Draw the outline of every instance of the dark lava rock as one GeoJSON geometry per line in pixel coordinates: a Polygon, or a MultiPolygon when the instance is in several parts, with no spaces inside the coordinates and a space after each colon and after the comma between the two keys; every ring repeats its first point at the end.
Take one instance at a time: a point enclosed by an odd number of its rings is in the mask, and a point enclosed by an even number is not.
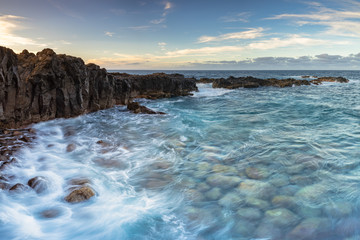
{"type": "Polygon", "coordinates": [[[88,200],[95,195],[93,189],[87,186],[83,186],[83,187],[74,190],[68,195],[65,198],[66,201],[72,203],[77,203],[82,202],[88,200]]]}
{"type": "Polygon", "coordinates": [[[284,87],[288,87],[304,85],[310,85],[310,82],[306,80],[298,80],[290,78],[288,79],[260,79],[249,76],[247,77],[238,77],[240,78],[231,77],[224,79],[225,78],[215,79],[213,82],[213,88],[222,88],[233,89],[242,87],[245,88],[255,88],[265,86],[284,87]]]}
{"type": "Polygon", "coordinates": [[[139,114],[137,113],[152,114],[166,114],[162,112],[156,112],[144,106],[143,106],[136,102],[130,102],[129,104],[128,102],[127,109],[133,112],[134,113],[139,114]]]}
{"type": "Polygon", "coordinates": [[[168,74],[160,73],[148,75],[134,75],[110,73],[94,64],[85,64],[82,59],[62,54],[56,54],[52,49],[45,49],[35,55],[25,50],[17,55],[10,49],[0,46],[0,129],[11,128],[56,118],[65,118],[77,116],[82,114],[112,107],[116,104],[126,104],[132,99],[138,97],[145,97],[151,99],[188,95],[197,90],[195,79],[187,78],[179,74],[168,74]]]}
{"type": "Polygon", "coordinates": [[[49,183],[47,179],[41,176],[36,176],[38,177],[31,178],[28,182],[28,186],[29,186],[34,189],[37,193],[41,193],[47,190],[48,188],[49,183]]]}

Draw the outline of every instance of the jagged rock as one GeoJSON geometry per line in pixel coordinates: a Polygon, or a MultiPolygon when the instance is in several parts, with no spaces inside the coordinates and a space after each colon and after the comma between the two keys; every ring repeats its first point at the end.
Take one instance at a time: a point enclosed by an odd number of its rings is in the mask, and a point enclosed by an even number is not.
{"type": "Polygon", "coordinates": [[[0,47],[0,128],[17,127],[37,122],[61,117],[65,118],[112,107],[116,104],[126,104],[132,99],[138,97],[144,97],[153,99],[157,98],[189,95],[191,91],[197,91],[195,80],[187,78],[179,74],[167,74],[163,73],[139,76],[124,74],[109,73],[95,64],[85,64],[82,59],[62,54],[56,54],[52,49],[45,49],[35,55],[25,50],[17,56],[11,49],[0,47]]]}
{"type": "Polygon", "coordinates": [[[94,192],[91,187],[85,186],[82,187],[74,190],[68,195],[65,198],[66,201],[71,203],[75,203],[82,202],[88,200],[96,194],[94,192]]]}
{"type": "Polygon", "coordinates": [[[130,102],[129,104],[128,102],[127,109],[133,112],[134,113],[139,114],[137,113],[154,114],[166,114],[162,112],[157,112],[150,109],[146,107],[141,105],[137,102],[130,102]]]}

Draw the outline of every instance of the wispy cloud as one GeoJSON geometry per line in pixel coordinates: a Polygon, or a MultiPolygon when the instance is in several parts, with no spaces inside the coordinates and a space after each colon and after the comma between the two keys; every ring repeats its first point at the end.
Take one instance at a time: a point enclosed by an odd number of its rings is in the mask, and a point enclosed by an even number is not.
{"type": "Polygon", "coordinates": [[[163,23],[166,19],[165,18],[161,18],[159,19],[155,19],[151,21],[150,22],[150,23],[155,24],[157,24],[155,25],[163,23]]]}
{"type": "Polygon", "coordinates": [[[170,2],[165,2],[164,5],[165,3],[164,10],[168,10],[172,8],[173,6],[174,5],[170,2]]]}
{"type": "Polygon", "coordinates": [[[139,31],[145,31],[150,29],[152,27],[148,25],[143,25],[141,26],[136,26],[128,27],[129,29],[139,31]]]}
{"type": "Polygon", "coordinates": [[[262,31],[263,33],[264,29],[260,27],[258,28],[252,28],[246,31],[229,33],[228,34],[224,34],[217,36],[201,36],[198,40],[199,43],[216,42],[228,40],[250,39],[253,39],[264,36],[263,35],[262,31]]]}
{"type": "Polygon", "coordinates": [[[243,46],[226,46],[206,47],[191,49],[185,49],[167,52],[166,54],[173,57],[192,56],[208,56],[213,55],[219,53],[231,52],[233,53],[240,52],[244,50],[267,50],[272,49],[283,48],[292,46],[301,47],[301,46],[332,45],[336,44],[339,45],[345,45],[349,43],[345,41],[332,41],[319,39],[315,39],[306,37],[299,35],[291,35],[285,38],[274,38],[253,42],[247,45],[243,46]]]}
{"type": "Polygon", "coordinates": [[[173,7],[173,3],[169,2],[170,1],[165,1],[164,4],[164,8],[162,16],[165,17],[173,7]]]}
{"type": "Polygon", "coordinates": [[[7,46],[27,45],[34,46],[46,46],[43,44],[41,44],[37,42],[32,39],[20,36],[14,33],[17,31],[22,28],[22,21],[26,20],[26,18],[20,16],[8,15],[3,15],[1,16],[0,17],[0,45],[7,46]]]}
{"type": "Polygon", "coordinates": [[[165,52],[166,48],[167,43],[163,42],[158,42],[158,45],[163,52],[164,50],[165,52]]]}
{"type": "Polygon", "coordinates": [[[321,3],[312,2],[311,5],[315,8],[314,11],[307,14],[297,14],[289,13],[277,15],[266,19],[294,19],[296,24],[300,25],[321,25],[326,27],[325,33],[330,35],[354,37],[360,37],[360,6],[359,2],[353,1],[343,1],[349,4],[348,9],[336,10],[325,7],[321,3]]]}
{"type": "Polygon", "coordinates": [[[113,35],[116,33],[107,31],[105,33],[106,36],[113,37],[113,35]]]}
{"type": "Polygon", "coordinates": [[[240,12],[242,13],[231,14],[227,16],[220,17],[220,19],[219,20],[223,22],[248,22],[248,19],[251,15],[251,13],[247,12],[240,12]]]}

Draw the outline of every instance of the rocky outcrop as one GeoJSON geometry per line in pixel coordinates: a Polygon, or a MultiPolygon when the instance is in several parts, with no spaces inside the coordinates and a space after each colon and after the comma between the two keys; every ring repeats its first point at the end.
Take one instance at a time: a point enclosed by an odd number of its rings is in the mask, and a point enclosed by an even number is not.
{"type": "MultiPolygon", "coordinates": [[[[318,85],[324,82],[333,82],[346,83],[350,81],[346,78],[340,77],[320,77],[316,79],[310,80],[312,81],[306,80],[300,80],[291,78],[285,79],[277,79],[273,78],[267,79],[263,79],[255,78],[250,76],[246,77],[240,77],[236,78],[231,76],[226,79],[222,78],[216,79],[203,78],[198,81],[200,83],[213,83],[213,88],[222,88],[233,89],[242,87],[243,88],[256,88],[266,86],[281,87],[279,88],[288,87],[306,85],[312,85],[310,84],[318,85]]],[[[304,76],[305,79],[309,76],[304,76]]]]}
{"type": "Polygon", "coordinates": [[[36,122],[58,118],[74,117],[84,113],[91,112],[112,107],[116,104],[127,104],[132,98],[145,97],[151,99],[187,95],[196,90],[195,79],[188,79],[179,74],[167,75],[162,73],[142,76],[123,74],[109,73],[104,69],[94,64],[85,65],[82,59],[62,54],[56,54],[52,49],[45,49],[35,55],[25,50],[18,55],[8,48],[0,47],[0,129],[6,127],[17,127],[36,122]]]}
{"type": "Polygon", "coordinates": [[[213,88],[222,88],[233,89],[242,87],[245,88],[255,88],[263,86],[287,87],[288,87],[304,85],[310,85],[310,82],[306,80],[298,80],[290,78],[288,79],[260,79],[249,76],[247,77],[241,77],[237,78],[233,77],[230,77],[226,79],[223,78],[219,79],[215,79],[213,82],[213,88]]]}
{"type": "Polygon", "coordinates": [[[318,85],[322,83],[323,82],[333,82],[344,83],[348,83],[349,81],[348,79],[341,77],[322,77],[309,81],[313,84],[318,85]]]}

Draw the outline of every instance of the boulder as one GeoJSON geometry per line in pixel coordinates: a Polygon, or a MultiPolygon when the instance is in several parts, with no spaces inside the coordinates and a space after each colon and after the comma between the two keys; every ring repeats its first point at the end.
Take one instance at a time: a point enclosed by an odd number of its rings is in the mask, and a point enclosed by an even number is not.
{"type": "Polygon", "coordinates": [[[88,200],[95,195],[93,189],[87,186],[83,186],[83,187],[73,190],[70,194],[65,197],[65,200],[70,203],[76,203],[83,202],[87,200],[88,200]]]}
{"type": "Polygon", "coordinates": [[[33,189],[38,193],[41,193],[47,190],[49,186],[49,182],[48,181],[45,177],[39,176],[32,178],[28,181],[28,186],[29,186],[33,189]]]}

